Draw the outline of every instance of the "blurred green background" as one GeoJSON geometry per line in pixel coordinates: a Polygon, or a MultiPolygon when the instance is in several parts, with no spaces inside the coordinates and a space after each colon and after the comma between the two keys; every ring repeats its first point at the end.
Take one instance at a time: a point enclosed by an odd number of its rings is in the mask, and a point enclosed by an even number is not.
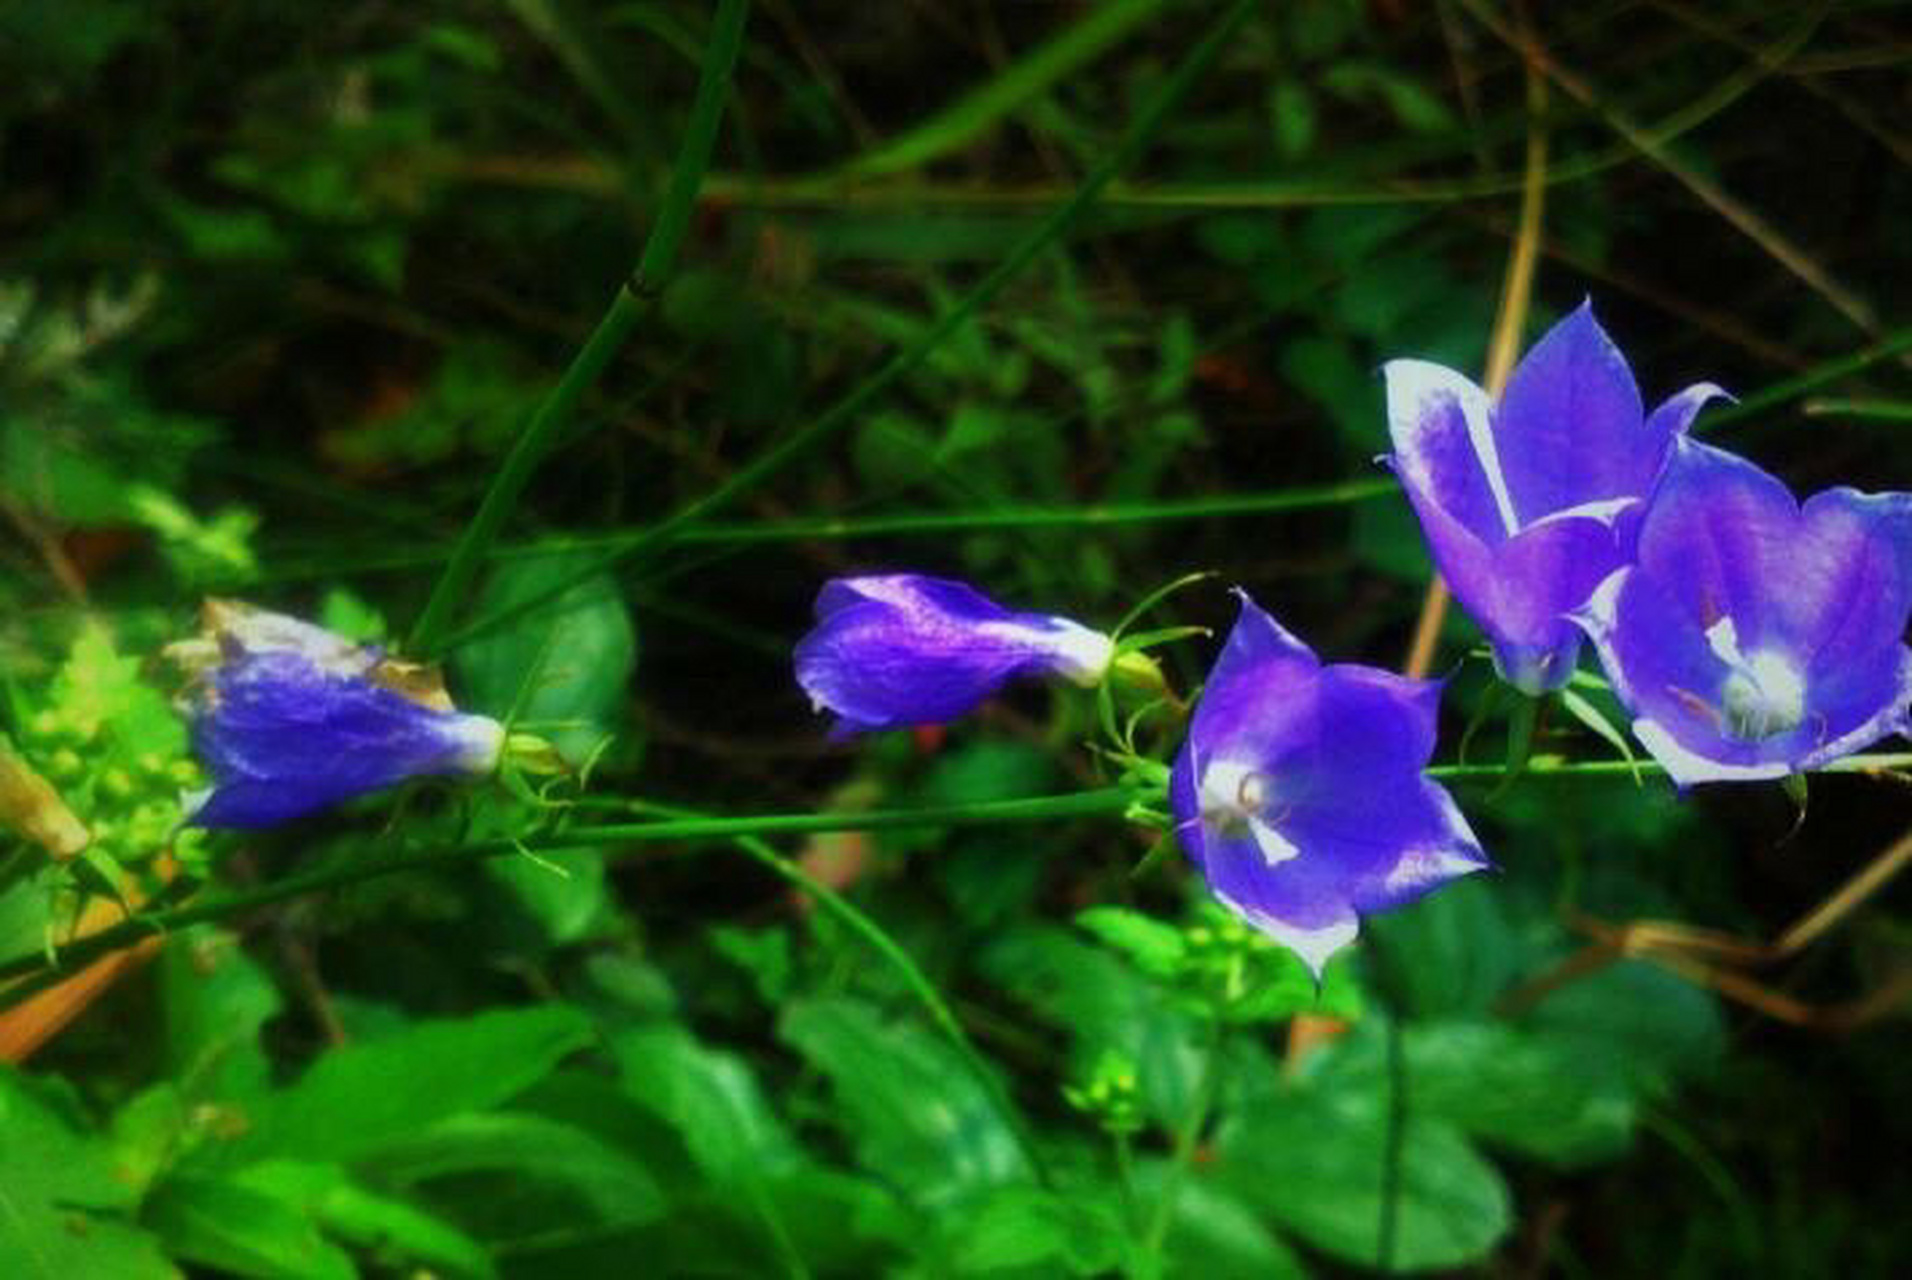
{"type": "MultiPolygon", "coordinates": [[[[1776,785],[1693,794],[1619,777],[1466,784],[1458,794],[1501,868],[1380,921],[1316,994],[1296,964],[1223,921],[1175,855],[1133,876],[1154,835],[1115,819],[556,849],[374,879],[178,931],[0,1073],[0,1271],[36,1277],[999,1275],[1337,1276],[1390,1268],[1459,1275],[1901,1275],[1912,1256],[1904,1070],[1912,897],[1890,885],[1799,956],[1709,983],[1701,961],[1561,964],[1636,919],[1770,940],[1894,842],[1910,810],[1903,781],[1816,777],[1804,816],[1776,785]]],[[[1909,487],[1912,39],[1902,5],[1311,0],[1256,5],[1130,157],[1116,149],[1228,6],[1179,0],[765,0],[754,6],[677,267],[535,473],[446,644],[446,673],[463,706],[542,721],[606,805],[653,816],[963,805],[1102,785],[1091,698],[1020,687],[963,725],[833,747],[790,676],[789,653],[827,576],[900,568],[964,577],[1005,601],[1110,626],[1148,592],[1194,569],[1219,579],[1170,597],[1154,624],[1225,626],[1239,583],[1331,659],[1401,664],[1431,568],[1386,472],[1378,364],[1412,354],[1480,373],[1499,306],[1530,155],[1542,147],[1538,266],[1520,345],[1589,295],[1653,401],[1704,378],[1743,398],[1699,426],[1806,491],[1909,487]],[[1123,170],[978,307],[963,300],[1112,156],[1123,170]],[[616,560],[648,526],[718,491],[722,507],[616,560]],[[806,429],[806,449],[747,485],[751,463],[806,429]],[[916,361],[870,395],[867,380],[902,352],[916,361]]],[[[106,838],[78,869],[9,836],[0,848],[0,960],[34,956],[89,899],[264,885],[553,821],[522,796],[425,787],[257,837],[200,842],[161,860],[184,742],[155,653],[208,594],[243,596],[373,642],[403,639],[506,452],[636,264],[685,134],[714,6],[598,0],[7,0],[0,4],[0,667],[8,731],[106,838]]],[[[1451,616],[1435,670],[1450,671],[1448,760],[1491,683],[1470,623],[1451,616]]],[[[1613,748],[1555,716],[1538,750],[1601,759],[1613,748]]],[[[1178,687],[1197,686],[1215,647],[1198,639],[1165,654],[1178,687]]]]}

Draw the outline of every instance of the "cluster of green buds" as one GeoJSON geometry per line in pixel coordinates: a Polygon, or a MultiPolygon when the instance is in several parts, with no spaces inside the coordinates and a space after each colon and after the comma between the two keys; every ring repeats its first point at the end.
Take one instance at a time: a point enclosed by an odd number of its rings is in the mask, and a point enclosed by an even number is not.
{"type": "Polygon", "coordinates": [[[90,890],[97,891],[100,880],[123,897],[135,888],[122,875],[166,850],[183,862],[195,859],[194,834],[181,831],[184,793],[203,784],[201,772],[189,755],[187,727],[164,695],[144,680],[139,660],[119,653],[105,628],[90,623],[81,628],[41,698],[15,700],[13,738],[0,744],[0,827],[15,832],[57,866],[81,864],[92,871],[90,890]]]}
{"type": "Polygon", "coordinates": [[[1235,1023],[1279,1021],[1298,1013],[1328,1013],[1350,1018],[1358,1012],[1358,989],[1340,965],[1330,969],[1321,982],[1290,950],[1220,906],[1204,902],[1189,921],[1175,926],[1125,908],[1103,907],[1081,912],[1076,922],[1127,958],[1141,972],[1163,983],[1189,1010],[1235,1023]]]}
{"type": "Polygon", "coordinates": [[[135,864],[177,844],[182,816],[181,795],[204,782],[192,759],[118,742],[101,724],[53,706],[34,713],[24,725],[18,750],[4,750],[7,762],[0,772],[17,781],[5,788],[7,803],[0,807],[0,822],[28,837],[57,859],[68,859],[85,850],[104,855],[121,865],[135,864]]]}
{"type": "Polygon", "coordinates": [[[1113,1048],[1105,1048],[1097,1057],[1084,1077],[1076,1083],[1064,1086],[1063,1093],[1070,1106],[1090,1117],[1100,1129],[1112,1136],[1127,1136],[1138,1132],[1145,1124],[1140,1104],[1136,1065],[1127,1055],[1113,1048]]]}

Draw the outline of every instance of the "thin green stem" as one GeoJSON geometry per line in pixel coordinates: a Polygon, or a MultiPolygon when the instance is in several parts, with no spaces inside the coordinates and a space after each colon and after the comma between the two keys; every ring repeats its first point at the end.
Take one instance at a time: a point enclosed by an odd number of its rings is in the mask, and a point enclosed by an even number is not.
{"type": "Polygon", "coordinates": [[[1695,426],[1695,432],[1708,432],[1798,398],[1818,388],[1912,349],[1912,326],[1893,330],[1869,346],[1818,365],[1790,379],[1774,384],[1721,409],[1708,411],[1695,426]]]}
{"type": "Polygon", "coordinates": [[[830,182],[850,178],[869,178],[913,168],[965,144],[1128,35],[1162,8],[1164,0],[1109,0],[1085,9],[1083,15],[996,75],[905,132],[855,156],[832,174],[820,175],[818,181],[830,182]]]}
{"type": "Polygon", "coordinates": [[[412,632],[410,649],[423,656],[433,655],[490,548],[557,433],[567,424],[581,398],[597,381],[634,330],[674,267],[712,151],[732,72],[741,44],[749,0],[719,0],[681,150],[668,182],[661,205],[634,274],[620,286],[599,324],[519,435],[463,533],[412,632]]]}
{"type": "MultiPolygon", "coordinates": [[[[764,522],[713,522],[684,530],[676,540],[685,545],[756,545],[791,541],[923,536],[984,530],[1110,527],[1318,509],[1374,500],[1400,492],[1397,483],[1388,477],[1274,491],[1168,501],[1092,504],[1077,506],[1020,505],[980,511],[904,513],[851,518],[825,517],[764,522]]],[[[621,554],[651,536],[651,527],[598,535],[555,537],[489,549],[492,558],[534,558],[557,554],[595,551],[621,554]]],[[[279,578],[404,570],[440,560],[438,550],[402,550],[341,565],[337,560],[292,566],[274,573],[279,578]]]]}
{"type": "MultiPolygon", "coordinates": [[[[867,914],[757,836],[734,836],[732,843],[772,872],[804,891],[892,965],[929,1017],[963,1061],[1017,1141],[1027,1164],[1040,1182],[1048,1184],[1048,1174],[1027,1123],[932,982],[899,943],[867,914]]],[[[666,817],[691,818],[702,816],[681,808],[639,802],[638,808],[666,817]]]]}
{"type": "Polygon", "coordinates": [[[1235,0],[1144,106],[1116,146],[1087,175],[1071,197],[1045,217],[1012,250],[920,336],[818,416],[741,466],[713,489],[682,506],[624,546],[563,575],[544,590],[481,619],[447,638],[453,646],[532,610],[619,562],[661,548],[680,537],[692,526],[751,491],[853,421],[967,323],[1025,269],[1060,240],[1094,204],[1113,178],[1135,161],[1150,144],[1174,108],[1206,72],[1256,5],[1254,0],[1235,0]]]}
{"type": "MultiPolygon", "coordinates": [[[[1529,759],[1524,772],[1527,777],[1631,776],[1637,770],[1643,774],[1663,774],[1664,767],[1651,759],[1634,762],[1623,759],[1588,761],[1570,761],[1551,756],[1537,756],[1529,759]]],[[[1807,771],[1813,773],[1859,774],[1912,769],[1912,752],[1876,753],[1848,756],[1807,771]]],[[[1496,781],[1504,776],[1506,765],[1498,764],[1455,764],[1431,766],[1425,772],[1431,778],[1450,781],[1496,781]]]]}
{"type": "Polygon", "coordinates": [[[1142,1275],[1149,1280],[1162,1274],[1165,1261],[1163,1256],[1182,1190],[1202,1132],[1208,1121],[1221,1081],[1221,1061],[1227,1042],[1228,1024],[1218,1010],[1210,1014],[1206,1051],[1201,1075],[1188,1112],[1175,1135],[1169,1168],[1160,1188],[1141,1246],[1142,1275]]]}
{"type": "Polygon", "coordinates": [[[558,853],[571,848],[633,845],[671,841],[689,843],[769,834],[1032,823],[1122,812],[1139,798],[1138,793],[1122,787],[1078,793],[968,804],[845,813],[776,814],[669,820],[576,827],[522,839],[499,839],[403,852],[395,857],[366,860],[294,874],[252,889],[225,892],[201,901],[139,915],[61,949],[52,970],[41,951],[0,960],[0,980],[30,973],[36,978],[0,991],[0,1008],[31,995],[32,982],[48,976],[54,982],[95,959],[157,933],[169,932],[190,924],[226,919],[284,900],[410,871],[458,865],[519,852],[558,853]]]}

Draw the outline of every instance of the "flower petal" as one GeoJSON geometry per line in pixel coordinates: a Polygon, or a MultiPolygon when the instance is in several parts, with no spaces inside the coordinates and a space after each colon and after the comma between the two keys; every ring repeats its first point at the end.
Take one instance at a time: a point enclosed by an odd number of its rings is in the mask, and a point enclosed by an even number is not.
{"type": "Polygon", "coordinates": [[[1848,489],[1827,490],[1799,508],[1783,484],[1742,458],[1682,438],[1640,530],[1638,566],[1615,573],[1595,593],[1580,619],[1597,646],[1619,697],[1635,716],[1635,732],[1679,784],[1776,776],[1836,759],[1904,726],[1911,695],[1903,634],[1912,600],[1903,541],[1912,526],[1912,504],[1895,495],[1864,495],[1848,489]]]}
{"type": "Polygon", "coordinates": [[[1777,601],[1768,584],[1790,556],[1800,510],[1786,486],[1750,462],[1724,450],[1681,437],[1677,442],[1639,532],[1640,569],[1663,584],[1679,584],[1678,596],[1700,628],[1710,627],[1722,617],[1734,618],[1740,645],[1749,651],[1764,645],[1777,601]]]}
{"type": "Polygon", "coordinates": [[[1660,467],[1666,445],[1645,435],[1641,397],[1625,358],[1597,322],[1588,301],[1556,325],[1527,352],[1513,372],[1496,410],[1494,430],[1507,485],[1523,526],[1553,512],[1598,499],[1641,494],[1660,467]]]}
{"type": "Polygon", "coordinates": [[[1114,652],[1110,638],[1063,617],[1007,610],[961,582],[899,573],[832,580],[821,589],[816,606],[818,625],[796,645],[796,677],[815,705],[837,713],[836,734],[946,722],[967,714],[1010,678],[1050,672],[1088,685],[1100,680],[1114,652]]]}
{"type": "Polygon", "coordinates": [[[490,718],[433,710],[374,683],[319,667],[300,652],[271,649],[227,665],[204,696],[194,720],[195,746],[213,772],[216,786],[188,820],[206,827],[260,827],[273,825],[418,775],[485,774],[495,767],[504,739],[503,727],[490,718]]]}
{"type": "Polygon", "coordinates": [[[1220,901],[1297,952],[1318,972],[1328,956],[1355,937],[1358,911],[1406,902],[1447,880],[1486,865],[1486,859],[1450,797],[1421,773],[1434,749],[1440,682],[1409,679],[1355,664],[1322,667],[1313,654],[1243,595],[1239,620],[1203,691],[1169,781],[1176,833],[1220,901]]]}
{"type": "Polygon", "coordinates": [[[1484,543],[1493,546],[1519,526],[1496,453],[1496,439],[1492,428],[1490,403],[1484,391],[1458,372],[1424,360],[1400,359],[1383,365],[1391,441],[1395,448],[1390,464],[1419,507],[1432,505],[1484,543]]]}

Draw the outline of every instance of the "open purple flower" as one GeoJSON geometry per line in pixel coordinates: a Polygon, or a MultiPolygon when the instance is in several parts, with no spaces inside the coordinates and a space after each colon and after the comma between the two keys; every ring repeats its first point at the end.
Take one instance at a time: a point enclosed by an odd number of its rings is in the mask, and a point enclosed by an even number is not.
{"type": "Polygon", "coordinates": [[[816,602],[817,625],[796,646],[796,677],[816,707],[836,713],[835,737],[863,731],[947,722],[965,715],[1012,677],[1052,673],[1089,687],[1103,679],[1114,653],[1111,638],[1063,617],[1007,610],[962,582],[908,573],[833,579],[824,585],[816,602]]]}
{"type": "Polygon", "coordinates": [[[295,619],[230,602],[208,601],[203,637],[171,646],[169,654],[195,676],[187,695],[195,747],[212,772],[215,785],[189,804],[188,822],[203,827],[257,828],[271,826],[406,779],[426,775],[485,775],[496,769],[506,736],[502,724],[487,717],[457,713],[434,674],[295,619]]]}
{"type": "Polygon", "coordinates": [[[1447,792],[1422,774],[1435,746],[1440,682],[1411,679],[1360,665],[1322,665],[1313,652],[1243,594],[1240,615],[1205,686],[1171,775],[1170,801],[1179,837],[1222,903],[1294,951],[1319,975],[1328,958],[1355,938],[1359,914],[1405,904],[1451,880],[1490,865],[1465,819],[1447,792]]]}
{"type": "Polygon", "coordinates": [[[1597,323],[1587,302],[1555,326],[1521,359],[1496,406],[1476,384],[1449,368],[1421,360],[1394,360],[1384,366],[1393,454],[1389,459],[1420,519],[1435,563],[1455,596],[1488,635],[1502,677],[1529,694],[1560,687],[1572,674],[1582,636],[1566,618],[1615,569],[1629,560],[1639,507],[1661,470],[1669,448],[1707,399],[1724,393],[1710,383],[1690,386],[1647,415],[1626,360],[1597,323]]]}
{"type": "Polygon", "coordinates": [[[1800,506],[1782,483],[1742,457],[1689,440],[1681,440],[1640,527],[1637,564],[1618,570],[1599,586],[1580,616],[1641,741],[1681,787],[1710,780],[1771,778],[1822,764],[1907,728],[1912,698],[1912,653],[1903,640],[1912,601],[1912,494],[1867,495],[1846,487],[1824,490],[1800,506]]]}

